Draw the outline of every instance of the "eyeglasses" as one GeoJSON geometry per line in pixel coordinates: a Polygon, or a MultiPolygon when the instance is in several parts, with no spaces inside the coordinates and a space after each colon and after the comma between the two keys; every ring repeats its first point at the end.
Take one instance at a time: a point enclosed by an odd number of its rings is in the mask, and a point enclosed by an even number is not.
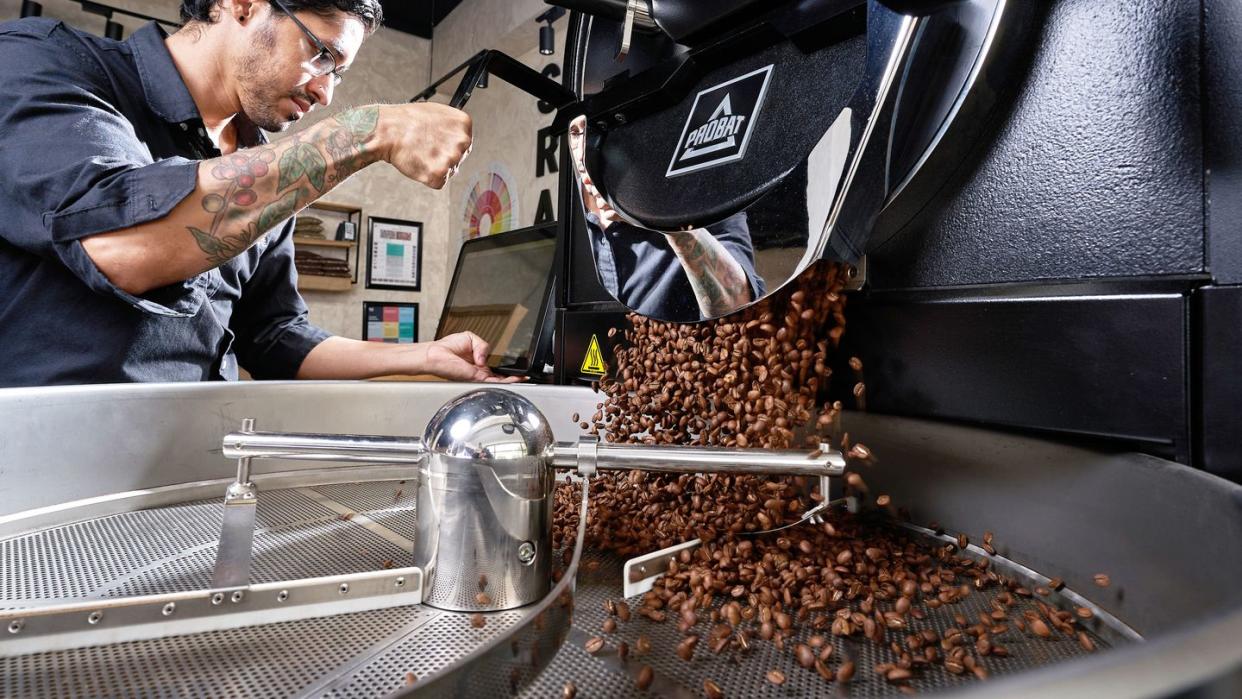
{"type": "Polygon", "coordinates": [[[309,64],[315,77],[331,74],[334,85],[339,85],[343,78],[334,54],[326,45],[297,18],[281,0],[270,0],[271,4],[286,14],[305,35],[318,52],[309,64]]]}

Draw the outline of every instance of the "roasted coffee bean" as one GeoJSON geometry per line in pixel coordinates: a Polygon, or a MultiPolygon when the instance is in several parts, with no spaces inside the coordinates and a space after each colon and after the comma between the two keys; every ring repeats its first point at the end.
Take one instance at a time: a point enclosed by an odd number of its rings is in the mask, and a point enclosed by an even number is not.
{"type": "Polygon", "coordinates": [[[722,699],[724,696],[723,690],[715,682],[710,679],[705,679],[703,683],[704,694],[709,699],[722,699]]]}
{"type": "Polygon", "coordinates": [[[635,652],[640,655],[646,655],[651,649],[651,642],[647,636],[643,635],[639,635],[635,642],[635,652]]]}
{"type": "Polygon", "coordinates": [[[889,505],[891,500],[889,495],[884,494],[876,497],[876,505],[881,507],[885,507],[889,505]]]}
{"type": "Polygon", "coordinates": [[[1077,632],[1077,639],[1081,647],[1088,652],[1093,652],[1096,648],[1094,643],[1086,632],[1081,630],[1077,632]]]}
{"type": "Polygon", "coordinates": [[[855,663],[850,660],[846,660],[841,664],[836,673],[836,680],[843,683],[849,682],[852,678],[855,672],[855,663]]]}
{"type": "Polygon", "coordinates": [[[1093,580],[1096,585],[1103,588],[1107,587],[1112,583],[1109,575],[1102,573],[1098,573],[1093,576],[1093,580]]]}
{"type": "Polygon", "coordinates": [[[767,681],[777,686],[783,685],[786,681],[786,677],[783,672],[777,669],[771,669],[766,674],[767,681]]]}
{"type": "Polygon", "coordinates": [[[629,649],[628,642],[622,641],[618,643],[617,650],[617,657],[623,662],[628,661],[629,649]]]}
{"type": "Polygon", "coordinates": [[[631,617],[631,612],[628,604],[624,601],[618,601],[616,604],[616,614],[619,619],[624,622],[628,622],[631,617]]]}
{"type": "Polygon", "coordinates": [[[1032,632],[1036,635],[1042,638],[1048,638],[1052,636],[1052,632],[1044,621],[1040,619],[1035,619],[1030,621],[1029,625],[1032,632]]]}
{"type": "Polygon", "coordinates": [[[602,637],[593,637],[585,643],[584,648],[586,652],[593,655],[601,651],[606,643],[602,637]]]}
{"type": "Polygon", "coordinates": [[[477,605],[484,606],[490,606],[492,603],[490,596],[483,592],[481,592],[476,595],[475,600],[477,605]]]}
{"type": "Polygon", "coordinates": [[[885,679],[890,682],[896,682],[910,679],[913,675],[911,671],[908,669],[897,667],[887,671],[885,674],[885,679]]]}
{"type": "Polygon", "coordinates": [[[470,618],[470,622],[472,627],[477,628],[482,628],[486,623],[486,619],[483,614],[478,613],[474,613],[470,618]]]}
{"type": "Polygon", "coordinates": [[[603,632],[607,634],[611,634],[615,632],[617,627],[616,621],[612,617],[606,618],[602,625],[603,632]]]}
{"type": "Polygon", "coordinates": [[[1094,613],[1092,609],[1085,607],[1075,607],[1075,613],[1079,618],[1086,619],[1090,619],[1094,617],[1094,613]]]}
{"type": "Polygon", "coordinates": [[[636,684],[639,689],[645,691],[650,687],[654,679],[654,670],[648,665],[643,665],[637,677],[636,684]]]}
{"type": "Polygon", "coordinates": [[[798,644],[795,648],[795,653],[797,661],[803,668],[812,668],[816,660],[814,651],[808,645],[802,644],[798,644]]]}
{"type": "Polygon", "coordinates": [[[405,685],[410,686],[414,685],[417,681],[417,676],[413,671],[405,673],[405,685]]]}
{"type": "Polygon", "coordinates": [[[698,635],[691,635],[684,638],[678,645],[676,652],[679,658],[685,661],[691,660],[693,656],[694,650],[699,640],[698,635]]]}

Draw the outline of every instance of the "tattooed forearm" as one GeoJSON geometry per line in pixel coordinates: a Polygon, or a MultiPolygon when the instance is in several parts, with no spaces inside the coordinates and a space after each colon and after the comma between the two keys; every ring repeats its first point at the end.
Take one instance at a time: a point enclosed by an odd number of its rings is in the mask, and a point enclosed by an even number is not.
{"type": "Polygon", "coordinates": [[[379,108],[374,106],[351,110],[278,144],[247,149],[204,163],[210,166],[206,183],[200,178],[200,199],[202,209],[212,217],[206,227],[190,225],[189,230],[210,266],[218,266],[243,252],[261,236],[360,170],[380,159],[366,146],[378,126],[379,108]]]}
{"type": "Polygon", "coordinates": [[[741,266],[723,245],[704,229],[696,229],[692,231],[666,234],[666,238],[681,262],[695,294],[701,314],[705,317],[717,317],[733,311],[753,300],[749,281],[741,266]]]}

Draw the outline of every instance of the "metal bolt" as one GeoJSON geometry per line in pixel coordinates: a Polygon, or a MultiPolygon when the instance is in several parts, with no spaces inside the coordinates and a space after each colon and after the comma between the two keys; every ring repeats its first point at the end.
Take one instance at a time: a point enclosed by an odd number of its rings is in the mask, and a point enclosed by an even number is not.
{"type": "Polygon", "coordinates": [[[534,544],[528,540],[519,545],[517,555],[520,562],[525,565],[529,565],[535,560],[536,554],[536,550],[534,544]]]}
{"type": "Polygon", "coordinates": [[[624,124],[628,121],[624,113],[617,113],[613,115],[615,120],[618,124],[624,124]]]}
{"type": "Polygon", "coordinates": [[[223,593],[218,592],[213,594],[211,598],[211,603],[214,605],[219,605],[223,602],[224,598],[223,593]]]}
{"type": "Polygon", "coordinates": [[[347,594],[349,590],[349,583],[340,583],[339,590],[340,594],[347,594]]]}
{"type": "Polygon", "coordinates": [[[24,626],[24,620],[18,619],[13,621],[9,624],[8,629],[9,633],[16,634],[20,632],[24,626]]]}
{"type": "Polygon", "coordinates": [[[87,620],[89,624],[93,625],[98,624],[101,620],[103,615],[101,611],[94,611],[88,616],[87,620]]]}
{"type": "Polygon", "coordinates": [[[402,577],[398,577],[395,581],[395,585],[396,587],[400,587],[404,586],[405,582],[405,576],[400,576],[402,577]]]}
{"type": "Polygon", "coordinates": [[[169,616],[173,614],[175,610],[176,606],[174,602],[168,602],[163,608],[161,613],[165,616],[169,616]]]}
{"type": "Polygon", "coordinates": [[[236,590],[232,592],[230,598],[231,602],[236,603],[240,602],[244,596],[244,592],[240,590],[236,590]]]}
{"type": "Polygon", "coordinates": [[[277,600],[279,602],[283,602],[287,600],[289,596],[289,592],[286,590],[282,590],[278,593],[277,600]]]}

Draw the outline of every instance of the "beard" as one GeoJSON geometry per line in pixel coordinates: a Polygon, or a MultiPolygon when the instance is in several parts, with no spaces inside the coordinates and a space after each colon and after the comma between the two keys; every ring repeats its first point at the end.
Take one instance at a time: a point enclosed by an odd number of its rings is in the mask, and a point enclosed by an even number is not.
{"type": "Polygon", "coordinates": [[[291,108],[281,106],[284,101],[295,97],[312,106],[316,100],[303,90],[289,90],[278,76],[281,72],[273,67],[275,39],[274,31],[269,29],[260,34],[252,50],[240,58],[237,68],[242,112],[248,119],[262,130],[273,133],[286,131],[297,119],[291,108]]]}

